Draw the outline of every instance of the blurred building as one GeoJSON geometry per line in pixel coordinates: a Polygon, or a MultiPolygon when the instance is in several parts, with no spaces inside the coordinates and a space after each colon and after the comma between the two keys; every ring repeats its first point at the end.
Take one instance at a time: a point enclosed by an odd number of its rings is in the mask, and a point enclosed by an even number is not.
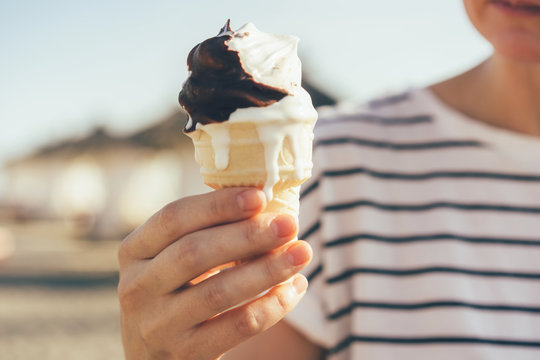
{"type": "MultiPolygon", "coordinates": [[[[66,219],[81,236],[95,238],[115,238],[125,234],[141,223],[165,204],[180,197],[208,191],[207,187],[203,185],[198,166],[195,162],[193,146],[189,138],[180,134],[187,117],[185,113],[178,111],[148,127],[126,136],[113,136],[101,127],[84,138],[67,140],[47,146],[29,156],[9,162],[5,170],[7,181],[6,201],[19,219],[66,219]]],[[[334,99],[307,82],[304,87],[311,93],[315,106],[335,104],[334,99]]]]}
{"type": "Polygon", "coordinates": [[[118,236],[130,230],[166,203],[182,196],[206,191],[199,174],[199,169],[193,160],[193,148],[190,139],[180,133],[186,117],[185,113],[177,112],[149,127],[123,137],[109,135],[105,129],[99,128],[85,138],[65,141],[47,146],[30,156],[10,162],[6,167],[7,183],[6,200],[16,211],[18,216],[24,218],[60,218],[70,220],[82,234],[98,238],[118,236]]]}

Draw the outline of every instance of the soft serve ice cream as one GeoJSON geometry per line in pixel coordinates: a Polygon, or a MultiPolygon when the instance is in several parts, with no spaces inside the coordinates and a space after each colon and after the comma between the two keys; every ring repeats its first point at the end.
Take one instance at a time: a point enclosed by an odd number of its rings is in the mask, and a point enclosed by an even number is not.
{"type": "Polygon", "coordinates": [[[301,64],[297,54],[298,38],[286,35],[272,35],[261,32],[250,22],[236,31],[232,31],[228,21],[217,36],[206,40],[193,48],[188,56],[189,77],[184,84],[179,96],[179,101],[190,117],[183,131],[194,140],[196,157],[201,166],[201,172],[207,184],[215,188],[246,185],[263,188],[269,201],[290,202],[297,192],[298,186],[311,175],[311,145],[313,137],[313,126],[317,117],[309,95],[301,86],[301,64]]]}

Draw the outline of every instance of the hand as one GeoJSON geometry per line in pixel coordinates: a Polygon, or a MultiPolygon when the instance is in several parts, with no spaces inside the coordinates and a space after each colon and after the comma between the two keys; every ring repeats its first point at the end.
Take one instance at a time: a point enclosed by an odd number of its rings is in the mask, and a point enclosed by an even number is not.
{"type": "Polygon", "coordinates": [[[121,307],[121,322],[124,347],[127,359],[185,359],[214,360],[238,344],[274,325],[297,304],[307,287],[307,280],[298,273],[311,259],[311,248],[303,241],[291,241],[297,234],[296,220],[289,215],[262,213],[266,203],[264,193],[253,188],[230,188],[179,200],[167,205],[123,241],[119,250],[120,278],[118,290],[121,307]],[[211,269],[240,260],[241,264],[215,274],[211,269]],[[261,297],[255,298],[267,289],[271,289],[261,297]]]}

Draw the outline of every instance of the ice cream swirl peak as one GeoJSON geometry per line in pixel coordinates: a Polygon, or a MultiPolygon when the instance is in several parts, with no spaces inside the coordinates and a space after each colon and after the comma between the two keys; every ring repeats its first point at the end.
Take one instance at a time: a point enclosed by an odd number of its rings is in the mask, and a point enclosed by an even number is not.
{"type": "Polygon", "coordinates": [[[295,91],[295,87],[300,87],[301,71],[300,62],[296,54],[297,38],[290,36],[265,34],[256,29],[253,24],[248,23],[236,31],[232,31],[228,21],[217,36],[210,38],[195,46],[188,55],[188,67],[190,74],[179,95],[179,102],[191,117],[184,130],[188,132],[195,130],[196,126],[227,121],[234,111],[244,108],[269,106],[295,91]],[[289,55],[294,51],[294,57],[289,55]]]}

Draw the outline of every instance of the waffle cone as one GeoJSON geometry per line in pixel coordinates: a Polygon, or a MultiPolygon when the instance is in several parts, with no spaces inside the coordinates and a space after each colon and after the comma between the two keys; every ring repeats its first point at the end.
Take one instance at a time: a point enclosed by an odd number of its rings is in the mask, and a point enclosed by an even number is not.
{"type": "MultiPolygon", "coordinates": [[[[201,167],[201,174],[206,185],[216,189],[237,186],[251,186],[263,189],[268,177],[265,162],[265,149],[259,138],[256,126],[252,123],[223,123],[218,126],[225,126],[230,136],[230,140],[227,166],[221,169],[216,166],[216,158],[221,154],[215,154],[211,136],[201,128],[186,134],[192,138],[195,147],[196,159],[201,167]]],[[[305,139],[297,149],[297,156],[302,156],[306,161],[301,162],[307,167],[300,172],[307,175],[303,178],[297,178],[294,165],[295,157],[291,142],[288,138],[284,140],[278,157],[279,179],[272,189],[273,197],[268,203],[266,211],[287,213],[297,216],[299,199],[299,186],[311,175],[311,152],[312,124],[307,124],[302,128],[300,137],[305,139]]]]}

